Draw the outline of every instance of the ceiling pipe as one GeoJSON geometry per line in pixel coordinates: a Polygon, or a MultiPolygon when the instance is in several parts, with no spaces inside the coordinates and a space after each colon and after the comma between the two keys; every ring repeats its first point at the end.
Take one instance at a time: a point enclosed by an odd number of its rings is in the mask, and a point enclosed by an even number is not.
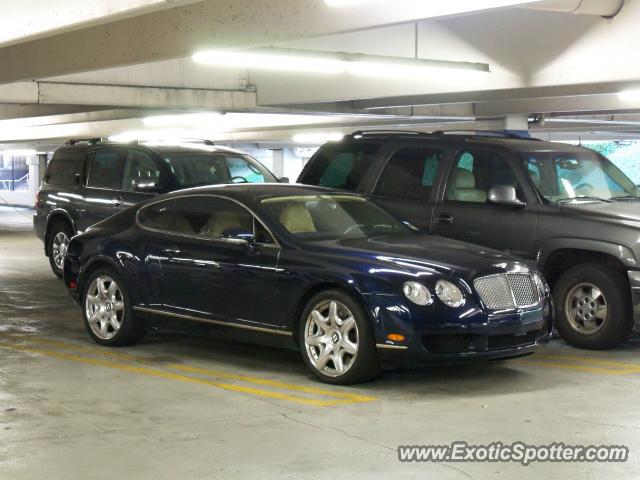
{"type": "Polygon", "coordinates": [[[539,2],[529,5],[523,5],[521,8],[549,11],[560,13],[576,14],[595,15],[607,18],[613,18],[622,10],[625,0],[549,0],[547,1],[539,2]]]}

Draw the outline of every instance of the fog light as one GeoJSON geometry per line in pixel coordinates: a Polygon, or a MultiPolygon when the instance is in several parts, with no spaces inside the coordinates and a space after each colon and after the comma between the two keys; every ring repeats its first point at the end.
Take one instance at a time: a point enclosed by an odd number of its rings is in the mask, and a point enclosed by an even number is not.
{"type": "Polygon", "coordinates": [[[402,342],[407,338],[404,336],[405,335],[392,333],[387,335],[387,339],[394,342],[402,342]]]}

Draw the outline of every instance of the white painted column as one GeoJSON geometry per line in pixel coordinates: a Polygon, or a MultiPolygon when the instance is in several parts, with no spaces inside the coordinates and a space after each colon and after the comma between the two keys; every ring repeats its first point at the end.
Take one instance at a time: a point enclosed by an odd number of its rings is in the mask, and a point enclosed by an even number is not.
{"type": "Polygon", "coordinates": [[[280,178],[284,176],[285,168],[285,154],[284,149],[272,149],[273,168],[273,172],[276,177],[280,178]]]}

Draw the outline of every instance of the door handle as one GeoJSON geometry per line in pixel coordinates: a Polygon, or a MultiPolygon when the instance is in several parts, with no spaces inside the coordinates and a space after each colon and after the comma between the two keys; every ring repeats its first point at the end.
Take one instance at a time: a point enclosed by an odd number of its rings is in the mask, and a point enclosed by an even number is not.
{"type": "Polygon", "coordinates": [[[114,206],[119,206],[123,205],[124,201],[122,197],[118,197],[114,199],[112,203],[113,203],[114,206]]]}
{"type": "Polygon", "coordinates": [[[181,251],[179,248],[175,247],[167,247],[162,250],[162,253],[170,255],[177,255],[181,253],[181,251]]]}
{"type": "Polygon", "coordinates": [[[453,222],[453,217],[450,215],[444,214],[435,218],[434,222],[438,224],[452,224],[453,222]]]}

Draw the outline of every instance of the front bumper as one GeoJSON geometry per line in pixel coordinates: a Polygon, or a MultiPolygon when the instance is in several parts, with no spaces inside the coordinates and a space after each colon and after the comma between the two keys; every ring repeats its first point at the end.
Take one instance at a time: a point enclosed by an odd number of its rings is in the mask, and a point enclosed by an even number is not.
{"type": "MultiPolygon", "coordinates": [[[[414,308],[404,310],[404,314],[400,314],[398,309],[378,308],[378,329],[376,333],[378,354],[383,366],[415,366],[441,364],[455,364],[468,362],[510,358],[526,355],[534,352],[550,340],[552,329],[552,305],[548,299],[538,306],[521,310],[487,313],[475,308],[475,313],[461,312],[456,318],[443,316],[446,310],[438,312],[431,311],[429,315],[414,308]],[[404,335],[407,339],[401,343],[388,341],[387,334],[396,332],[404,335]]],[[[453,313],[451,308],[448,313],[453,313]]]]}

